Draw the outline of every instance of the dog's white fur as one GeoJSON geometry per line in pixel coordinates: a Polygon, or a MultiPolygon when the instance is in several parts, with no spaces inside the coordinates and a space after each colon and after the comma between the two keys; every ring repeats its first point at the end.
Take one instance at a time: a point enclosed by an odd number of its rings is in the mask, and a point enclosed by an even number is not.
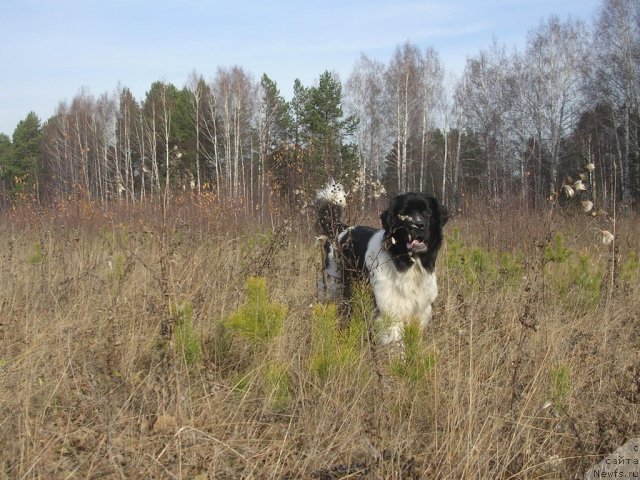
{"type": "MultiPolygon", "coordinates": [[[[365,261],[378,312],[376,323],[379,334],[378,342],[382,345],[400,341],[405,324],[417,320],[422,329],[426,328],[432,316],[432,305],[438,295],[438,291],[435,272],[426,271],[420,262],[415,262],[408,270],[401,272],[397,270],[383,243],[384,230],[380,229],[371,238],[368,243],[365,261]]],[[[324,279],[327,299],[339,302],[342,294],[340,278],[340,268],[337,262],[334,246],[330,245],[328,257],[328,266],[324,273],[324,279]]],[[[347,234],[348,230],[339,234],[338,243],[347,234]]]]}
{"type": "Polygon", "coordinates": [[[380,334],[379,339],[379,344],[387,344],[401,340],[404,326],[408,322],[418,320],[421,328],[426,328],[432,316],[432,305],[438,294],[435,272],[429,272],[425,270],[420,262],[415,262],[408,270],[401,272],[396,269],[382,242],[385,230],[379,230],[369,241],[366,254],[366,265],[370,273],[370,281],[379,312],[377,319],[380,334]]]}

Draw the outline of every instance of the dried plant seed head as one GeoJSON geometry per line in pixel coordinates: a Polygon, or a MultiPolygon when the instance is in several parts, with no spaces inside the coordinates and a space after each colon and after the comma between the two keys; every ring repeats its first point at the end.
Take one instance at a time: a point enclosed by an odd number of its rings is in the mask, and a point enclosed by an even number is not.
{"type": "Polygon", "coordinates": [[[606,230],[601,230],[602,236],[601,240],[603,244],[603,245],[607,246],[613,243],[615,237],[612,233],[606,230]]]}
{"type": "Polygon", "coordinates": [[[577,192],[582,191],[586,191],[587,189],[587,188],[581,180],[577,180],[573,185],[573,189],[577,192]]]}
{"type": "Polygon", "coordinates": [[[582,208],[585,213],[589,213],[593,208],[593,202],[592,202],[588,200],[585,200],[581,202],[582,208]]]}
{"type": "Polygon", "coordinates": [[[573,188],[569,185],[566,184],[562,186],[563,193],[568,197],[570,198],[574,196],[575,194],[575,190],[574,192],[573,188]]]}
{"type": "Polygon", "coordinates": [[[579,176],[580,180],[585,181],[587,180],[587,175],[584,173],[580,173],[579,176]]]}
{"type": "Polygon", "coordinates": [[[595,167],[594,163],[592,162],[590,162],[584,165],[584,169],[590,172],[594,171],[595,167]]]}

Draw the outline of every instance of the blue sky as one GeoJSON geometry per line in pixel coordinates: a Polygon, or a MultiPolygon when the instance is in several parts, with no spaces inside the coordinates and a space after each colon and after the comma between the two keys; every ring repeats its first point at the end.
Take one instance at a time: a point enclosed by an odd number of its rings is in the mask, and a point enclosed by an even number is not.
{"type": "Polygon", "coordinates": [[[294,79],[300,78],[304,85],[312,85],[324,70],[336,71],[345,81],[361,53],[386,63],[398,44],[409,41],[423,48],[434,46],[448,72],[462,73],[466,58],[489,46],[493,37],[509,48],[523,49],[527,32],[551,15],[579,18],[590,24],[602,0],[345,0],[313,1],[307,0],[233,1],[179,0],[0,0],[0,133],[11,135],[17,123],[33,109],[43,122],[52,115],[60,101],[69,100],[83,87],[97,96],[105,92],[114,92],[119,84],[128,87],[140,101],[153,81],[162,80],[182,88],[193,69],[210,80],[219,66],[241,65],[258,79],[264,72],[277,82],[282,93],[289,99],[294,79]]]}

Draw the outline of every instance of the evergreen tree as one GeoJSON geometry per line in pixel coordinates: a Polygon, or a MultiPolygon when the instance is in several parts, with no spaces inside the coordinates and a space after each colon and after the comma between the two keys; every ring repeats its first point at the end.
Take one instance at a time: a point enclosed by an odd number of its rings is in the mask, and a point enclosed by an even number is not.
{"type": "Polygon", "coordinates": [[[353,135],[357,122],[354,116],[344,117],[342,106],[342,87],[340,82],[330,71],[325,71],[320,77],[318,86],[307,89],[300,96],[305,100],[304,107],[300,112],[300,117],[298,121],[302,124],[302,130],[306,135],[308,155],[307,169],[315,178],[316,182],[323,183],[329,175],[338,178],[357,169],[356,148],[355,144],[348,142],[348,138],[353,135]]]}
{"type": "MultiPolygon", "coordinates": [[[[2,174],[5,181],[9,182],[16,192],[21,192],[33,188],[37,190],[39,174],[40,174],[40,147],[42,131],[40,121],[35,112],[30,112],[25,119],[19,122],[13,134],[12,151],[10,155],[3,155],[2,174]]],[[[6,147],[6,142],[3,142],[6,147]]]]}
{"type": "Polygon", "coordinates": [[[307,131],[305,127],[305,113],[306,105],[308,101],[309,93],[308,89],[304,87],[299,79],[294,80],[293,92],[294,92],[292,101],[290,103],[291,112],[293,121],[292,130],[292,137],[297,145],[303,145],[306,141],[307,135],[307,131]]]}
{"type": "Polygon", "coordinates": [[[289,105],[281,95],[276,83],[267,76],[267,74],[263,74],[261,81],[262,93],[262,109],[264,117],[264,127],[266,135],[266,142],[267,154],[278,146],[287,141],[293,122],[291,117],[289,105]]]}
{"type": "Polygon", "coordinates": [[[10,181],[11,179],[8,173],[8,167],[14,163],[14,154],[13,145],[9,136],[0,133],[0,172],[1,188],[3,192],[7,189],[11,187],[10,181]]]}
{"type": "Polygon", "coordinates": [[[295,164],[297,150],[291,143],[294,133],[294,122],[291,115],[290,106],[281,95],[275,82],[269,78],[267,74],[263,74],[260,84],[261,90],[261,103],[259,119],[259,176],[261,197],[263,201],[266,188],[266,175],[267,171],[271,174],[273,185],[281,191],[289,192],[294,189],[297,182],[297,171],[295,164]]]}

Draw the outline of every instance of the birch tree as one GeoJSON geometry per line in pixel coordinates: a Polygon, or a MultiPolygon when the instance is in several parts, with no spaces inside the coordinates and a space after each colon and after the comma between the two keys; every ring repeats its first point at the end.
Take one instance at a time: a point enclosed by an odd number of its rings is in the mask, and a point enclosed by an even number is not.
{"type": "Polygon", "coordinates": [[[203,122],[203,113],[205,102],[205,95],[206,85],[201,75],[200,76],[194,70],[190,75],[187,81],[187,87],[190,93],[190,109],[191,119],[193,123],[195,134],[195,152],[196,188],[199,195],[201,192],[201,185],[202,181],[200,168],[201,166],[201,126],[203,122]]]}
{"type": "Polygon", "coordinates": [[[611,118],[602,122],[604,126],[611,124],[613,128],[608,130],[615,141],[615,150],[611,153],[613,158],[617,158],[620,196],[624,203],[628,201],[633,193],[635,200],[640,200],[640,139],[638,130],[640,123],[640,4],[635,0],[604,0],[595,24],[593,40],[593,49],[596,53],[594,78],[591,86],[592,102],[604,101],[611,105],[610,112],[611,118]]]}
{"type": "Polygon", "coordinates": [[[475,136],[479,148],[474,153],[475,159],[485,194],[496,200],[506,194],[512,171],[512,153],[509,149],[509,119],[515,100],[514,82],[511,59],[507,55],[504,48],[500,46],[494,41],[489,50],[483,50],[474,57],[468,58],[463,75],[456,90],[456,100],[463,116],[465,130],[475,136]]]}
{"type": "Polygon", "coordinates": [[[383,96],[384,92],[384,65],[362,54],[346,84],[345,93],[345,104],[347,112],[359,120],[355,130],[355,138],[358,145],[358,164],[359,176],[362,180],[360,195],[360,204],[363,209],[366,196],[366,179],[371,178],[377,180],[381,179],[384,169],[385,151],[389,148],[390,144],[388,133],[385,129],[383,96]]]}
{"type": "Polygon", "coordinates": [[[588,64],[586,31],[583,24],[577,21],[569,20],[561,22],[554,16],[542,23],[539,28],[531,32],[527,41],[525,76],[526,87],[523,92],[528,100],[527,107],[534,122],[532,134],[547,155],[548,183],[546,194],[550,195],[557,189],[558,169],[562,152],[562,143],[574,129],[585,105],[582,93],[582,84],[584,77],[584,67],[588,64]]]}
{"type": "Polygon", "coordinates": [[[397,192],[409,190],[408,167],[410,140],[413,130],[421,118],[418,92],[420,91],[420,51],[413,45],[406,43],[396,49],[385,74],[386,90],[386,112],[385,117],[389,120],[388,128],[393,132],[394,142],[394,147],[390,155],[391,165],[394,171],[397,192]]]}

